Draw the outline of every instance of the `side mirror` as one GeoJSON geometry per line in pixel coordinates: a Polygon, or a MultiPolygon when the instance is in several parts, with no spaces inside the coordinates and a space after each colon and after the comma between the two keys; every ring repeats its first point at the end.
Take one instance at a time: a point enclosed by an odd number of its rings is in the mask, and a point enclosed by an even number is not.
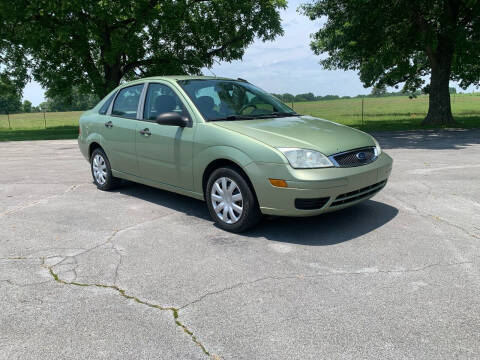
{"type": "Polygon", "coordinates": [[[156,121],[158,124],[163,125],[173,126],[186,127],[189,125],[189,119],[175,112],[166,112],[168,113],[163,113],[157,116],[156,121]]]}

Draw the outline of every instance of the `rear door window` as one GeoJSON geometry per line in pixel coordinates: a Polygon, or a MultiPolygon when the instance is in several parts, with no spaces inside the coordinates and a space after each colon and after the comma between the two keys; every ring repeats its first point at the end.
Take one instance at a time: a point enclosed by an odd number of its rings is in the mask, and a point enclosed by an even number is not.
{"type": "Polygon", "coordinates": [[[137,115],[138,106],[140,98],[143,88],[144,84],[140,84],[121,89],[118,94],[113,105],[112,112],[112,116],[118,116],[127,118],[136,119],[137,115]]]}

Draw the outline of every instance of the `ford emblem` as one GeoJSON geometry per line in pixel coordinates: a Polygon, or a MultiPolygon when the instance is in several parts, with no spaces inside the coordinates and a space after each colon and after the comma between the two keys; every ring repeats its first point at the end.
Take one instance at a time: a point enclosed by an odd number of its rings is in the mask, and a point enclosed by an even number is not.
{"type": "Polygon", "coordinates": [[[361,161],[365,160],[366,158],[366,153],[364,152],[360,152],[356,154],[357,159],[361,161]]]}

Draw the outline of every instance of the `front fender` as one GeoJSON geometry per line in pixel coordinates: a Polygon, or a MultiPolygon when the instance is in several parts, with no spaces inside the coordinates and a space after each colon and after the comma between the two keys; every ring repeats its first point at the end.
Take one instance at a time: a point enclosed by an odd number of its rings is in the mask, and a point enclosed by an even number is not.
{"type": "Polygon", "coordinates": [[[193,163],[194,185],[194,192],[203,193],[202,183],[204,171],[205,171],[209,164],[216,160],[223,159],[231,161],[239,166],[248,174],[246,170],[245,171],[247,165],[253,162],[253,160],[246,153],[239,149],[231,146],[220,145],[218,146],[211,146],[204,149],[195,155],[195,158],[193,163]]]}

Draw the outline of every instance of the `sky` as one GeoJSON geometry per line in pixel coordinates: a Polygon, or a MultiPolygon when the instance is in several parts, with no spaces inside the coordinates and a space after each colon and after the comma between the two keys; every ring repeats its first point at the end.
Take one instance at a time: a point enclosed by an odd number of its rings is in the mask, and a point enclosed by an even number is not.
{"type": "MultiPolygon", "coordinates": [[[[290,93],[294,94],[311,92],[323,96],[329,94],[354,96],[360,94],[369,94],[372,89],[365,89],[360,81],[357,73],[352,71],[330,71],[323,69],[319,62],[320,58],[313,53],[309,46],[311,34],[318,30],[321,26],[321,22],[313,22],[297,12],[298,5],[308,0],[289,0],[287,9],[280,11],[285,35],[276,38],[273,42],[256,41],[248,47],[243,59],[229,63],[223,62],[214,65],[210,70],[204,69],[204,74],[236,78],[243,78],[271,93],[290,93]]],[[[24,99],[31,100],[34,106],[44,101],[44,91],[38,83],[30,82],[24,90],[24,99]]]]}

